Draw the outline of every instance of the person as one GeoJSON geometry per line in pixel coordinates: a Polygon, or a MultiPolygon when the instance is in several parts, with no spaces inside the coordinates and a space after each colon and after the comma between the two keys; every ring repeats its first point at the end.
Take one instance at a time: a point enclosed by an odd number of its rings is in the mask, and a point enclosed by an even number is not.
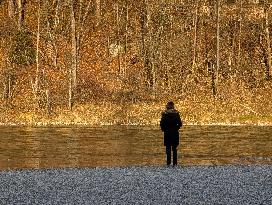
{"type": "Polygon", "coordinates": [[[179,144],[179,130],[182,126],[182,123],[179,112],[174,108],[174,104],[171,100],[170,102],[168,102],[166,106],[166,110],[162,113],[160,124],[161,129],[164,133],[164,145],[166,148],[167,162],[167,166],[171,166],[171,149],[173,153],[173,166],[177,166],[177,148],[179,144]]]}

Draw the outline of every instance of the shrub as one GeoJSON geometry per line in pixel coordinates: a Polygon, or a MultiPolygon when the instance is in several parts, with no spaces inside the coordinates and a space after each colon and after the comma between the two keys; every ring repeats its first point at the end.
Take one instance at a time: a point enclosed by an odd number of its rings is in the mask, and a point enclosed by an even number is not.
{"type": "Polygon", "coordinates": [[[35,63],[36,54],[35,51],[33,43],[29,32],[28,32],[24,30],[23,31],[19,31],[15,36],[14,45],[13,43],[10,55],[11,62],[16,64],[19,65],[30,65],[34,63],[35,63]]]}

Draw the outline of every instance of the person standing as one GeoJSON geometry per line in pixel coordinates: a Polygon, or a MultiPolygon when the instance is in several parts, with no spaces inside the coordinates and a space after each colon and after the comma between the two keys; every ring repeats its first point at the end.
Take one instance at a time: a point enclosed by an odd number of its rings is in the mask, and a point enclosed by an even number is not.
{"type": "Polygon", "coordinates": [[[172,101],[168,102],[166,106],[166,110],[162,113],[160,124],[161,129],[164,133],[164,145],[166,148],[167,162],[167,166],[170,166],[171,162],[171,152],[173,152],[173,166],[177,166],[177,148],[179,144],[179,130],[182,126],[182,122],[179,113],[174,107],[174,103],[172,101]]]}

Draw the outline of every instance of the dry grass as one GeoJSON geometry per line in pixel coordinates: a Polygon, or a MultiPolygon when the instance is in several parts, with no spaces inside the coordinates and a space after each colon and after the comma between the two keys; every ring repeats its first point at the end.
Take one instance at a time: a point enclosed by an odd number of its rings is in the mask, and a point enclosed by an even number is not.
{"type": "MultiPolygon", "coordinates": [[[[58,107],[49,116],[45,111],[25,110],[15,110],[11,108],[1,109],[0,123],[9,124],[45,125],[66,125],[75,124],[98,125],[116,124],[145,125],[158,125],[160,120],[161,112],[163,111],[165,102],[157,103],[138,103],[122,105],[123,104],[114,104],[107,102],[101,104],[89,103],[91,104],[78,105],[71,111],[65,108],[58,107]]],[[[230,100],[226,101],[218,99],[214,99],[207,102],[200,101],[196,99],[195,101],[189,100],[176,101],[176,107],[179,111],[185,124],[247,124],[272,125],[272,112],[263,112],[264,108],[262,108],[263,104],[240,101],[230,100]]]]}

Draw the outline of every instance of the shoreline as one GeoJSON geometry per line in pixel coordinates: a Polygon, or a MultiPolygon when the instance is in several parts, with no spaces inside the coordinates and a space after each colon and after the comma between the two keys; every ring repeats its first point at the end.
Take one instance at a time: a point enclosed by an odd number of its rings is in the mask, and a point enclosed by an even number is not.
{"type": "Polygon", "coordinates": [[[40,172],[55,171],[53,170],[59,171],[80,170],[93,170],[91,171],[100,170],[130,169],[132,170],[134,169],[141,170],[149,169],[154,170],[159,169],[178,170],[183,169],[187,170],[194,169],[214,169],[235,168],[241,168],[246,169],[244,168],[260,167],[264,167],[271,168],[272,170],[272,164],[258,164],[253,164],[202,164],[196,164],[184,165],[180,164],[175,167],[170,166],[170,167],[165,166],[167,165],[144,165],[112,166],[107,166],[85,167],[81,167],[77,166],[71,167],[57,167],[35,168],[26,168],[6,169],[0,170],[0,174],[6,173],[9,172],[40,172]]]}
{"type": "MultiPolygon", "coordinates": [[[[76,105],[72,111],[64,107],[57,107],[48,114],[46,110],[38,109],[15,108],[13,109],[0,109],[2,113],[0,116],[0,126],[84,126],[110,126],[114,125],[131,126],[159,126],[161,115],[165,105],[161,102],[145,103],[144,102],[124,105],[105,102],[103,105],[93,103],[76,105]]],[[[176,109],[180,112],[184,125],[191,126],[272,126],[272,112],[266,112],[260,107],[256,107],[256,111],[249,110],[243,106],[238,108],[233,106],[233,104],[224,103],[220,101],[216,103],[205,103],[197,104],[198,106],[191,106],[194,101],[187,100],[183,101],[177,101],[175,104],[176,109]]]]}
{"type": "Polygon", "coordinates": [[[97,204],[184,204],[188,205],[195,204],[222,204],[226,205],[247,204],[260,204],[267,205],[271,204],[272,195],[271,182],[272,165],[229,165],[227,166],[178,166],[175,168],[159,166],[125,167],[101,168],[78,168],[44,169],[0,172],[0,203],[7,204],[97,204]]]}
{"type": "MultiPolygon", "coordinates": [[[[1,123],[0,121],[0,127],[5,127],[20,126],[25,127],[23,126],[38,127],[53,127],[72,126],[86,126],[90,127],[111,126],[149,126],[153,127],[155,126],[159,126],[159,124],[137,123],[129,123],[125,124],[119,123],[104,123],[96,124],[98,123],[91,124],[93,123],[79,122],[72,122],[68,123],[58,122],[46,123],[42,122],[28,123],[24,122],[14,123],[13,122],[7,123],[1,123]]],[[[183,126],[231,126],[235,127],[242,126],[253,126],[268,127],[272,126],[272,123],[199,123],[195,122],[197,123],[184,123],[183,126]]]]}

